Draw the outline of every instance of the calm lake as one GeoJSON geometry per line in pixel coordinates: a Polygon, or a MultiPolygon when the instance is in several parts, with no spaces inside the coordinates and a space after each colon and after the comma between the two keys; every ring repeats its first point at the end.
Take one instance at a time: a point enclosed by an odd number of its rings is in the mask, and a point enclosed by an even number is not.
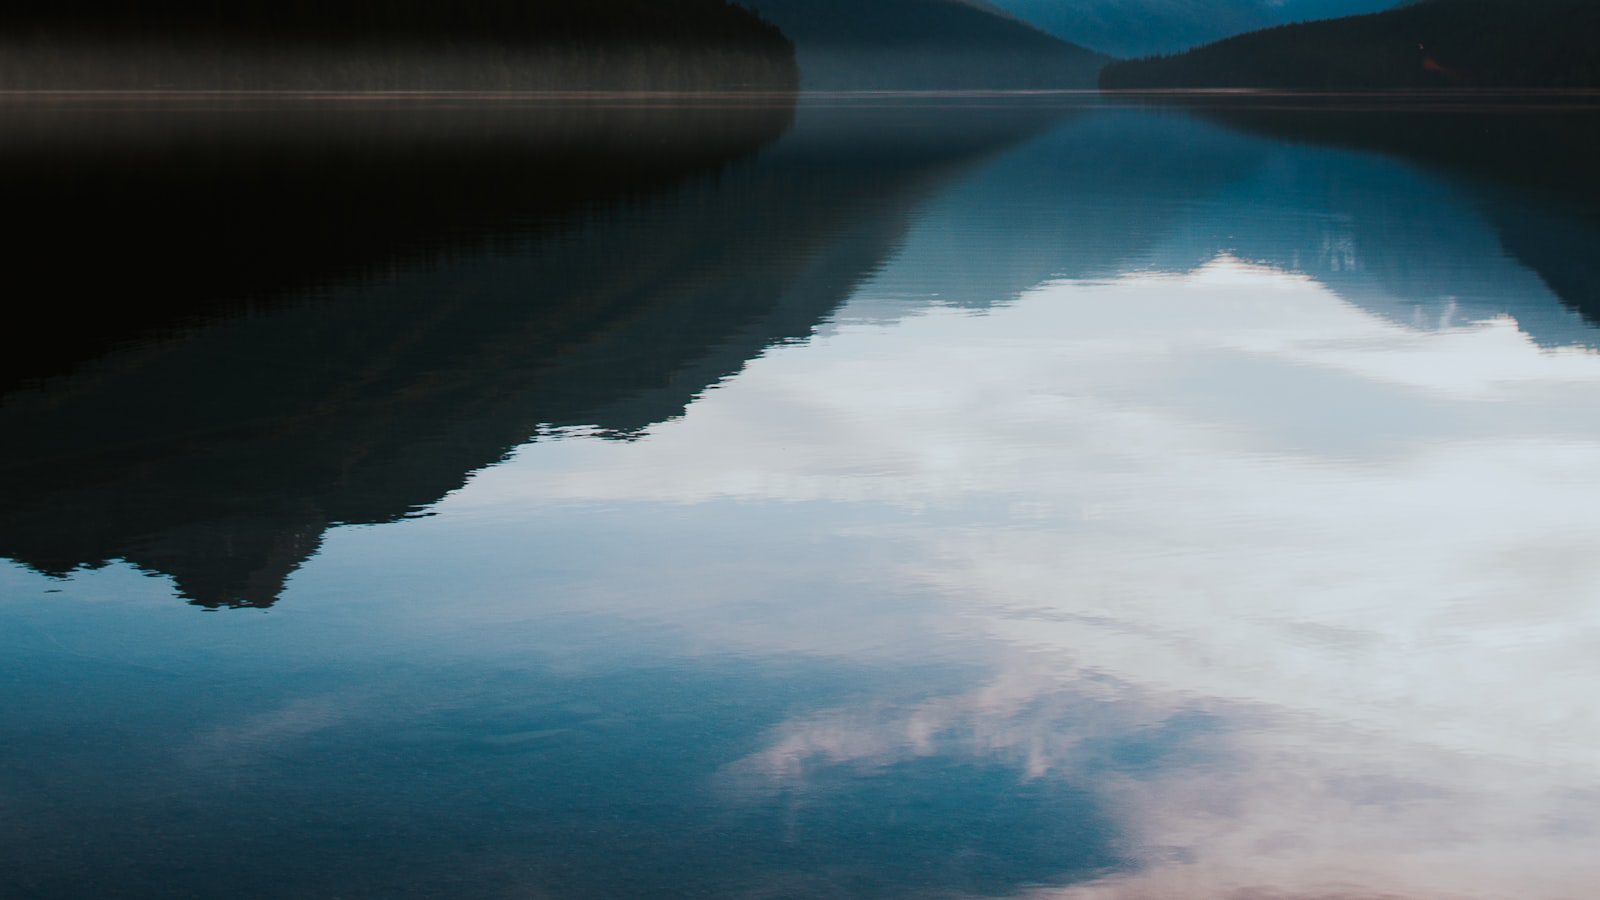
{"type": "Polygon", "coordinates": [[[11,897],[1242,897],[1589,897],[1600,875],[1600,172],[1600,97],[1038,96],[770,98],[16,98],[0,101],[0,199],[29,230],[8,240],[10,326],[0,384],[0,895],[11,897]]]}

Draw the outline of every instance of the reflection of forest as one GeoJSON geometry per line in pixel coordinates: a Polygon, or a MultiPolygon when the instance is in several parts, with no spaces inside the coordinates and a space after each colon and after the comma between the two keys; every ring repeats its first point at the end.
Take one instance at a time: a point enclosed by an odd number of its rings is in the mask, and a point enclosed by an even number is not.
{"type": "Polygon", "coordinates": [[[7,135],[6,192],[44,226],[13,267],[17,275],[49,275],[57,300],[39,305],[55,321],[12,354],[0,421],[9,439],[0,460],[0,553],[52,574],[120,558],[175,578],[184,596],[210,606],[270,604],[331,524],[384,522],[420,511],[514,448],[554,428],[580,428],[623,439],[684,412],[699,394],[775,344],[806,337],[869,277],[875,288],[852,304],[852,315],[891,318],[927,302],[983,308],[1053,278],[1114,278],[1133,271],[1186,272],[1223,254],[1311,277],[1374,314],[1417,327],[1454,326],[1506,314],[1541,345],[1594,344],[1595,330],[1570,308],[1593,314],[1593,178],[1560,137],[1587,121],[1571,117],[1528,125],[1522,146],[1550,142],[1530,172],[1499,172],[1508,150],[1449,153],[1482,119],[1429,118],[1433,143],[1383,147],[1430,167],[1325,144],[1378,145],[1359,128],[1370,120],[1246,110],[1100,110],[1068,117],[1023,105],[964,111],[870,102],[854,108],[804,111],[783,140],[753,156],[791,121],[789,108],[514,112],[450,109],[397,117],[383,110],[325,119],[303,110],[266,114],[283,140],[257,143],[250,129],[184,137],[182,115],[161,131],[131,131],[104,145],[43,118],[7,135]],[[90,318],[78,298],[137,295],[147,298],[90,318]],[[1056,125],[980,168],[970,165],[1056,125]]]}
{"type": "Polygon", "coordinates": [[[939,114],[866,110],[818,118],[764,157],[704,173],[775,133],[789,113],[762,110],[606,113],[592,132],[563,127],[537,151],[517,147],[500,124],[475,141],[434,141],[460,128],[357,135],[339,152],[317,149],[263,175],[252,145],[172,155],[153,181],[95,176],[135,193],[115,208],[134,209],[163,182],[200,207],[192,214],[168,214],[133,247],[117,247],[117,263],[171,298],[173,309],[149,309],[157,330],[132,313],[88,335],[98,358],[5,397],[0,423],[11,435],[0,469],[8,504],[0,513],[0,552],[49,573],[120,558],[174,577],[185,596],[205,605],[268,605],[331,524],[383,522],[418,511],[547,427],[586,426],[622,437],[681,413],[699,392],[775,342],[803,337],[893,251],[914,202],[953,169],[1041,127],[1042,114],[997,112],[980,126],[939,114]],[[215,230],[214,209],[256,210],[239,229],[215,230]],[[223,311],[209,305],[218,296],[246,298],[223,311]],[[635,148],[652,161],[643,167],[623,162],[635,148]],[[197,265],[164,269],[176,255],[197,265]]]}
{"type": "Polygon", "coordinates": [[[228,100],[221,110],[209,99],[121,101],[13,98],[4,108],[6,127],[0,133],[0,199],[31,227],[12,236],[8,265],[14,283],[49,287],[29,309],[38,326],[25,335],[14,332],[0,368],[0,390],[103,352],[118,342],[238,310],[275,305],[346,280],[487,246],[505,233],[539,231],[596,204],[624,201],[748,154],[781,134],[793,116],[787,99],[741,110],[630,103],[530,106],[522,101],[228,100]]]}
{"type": "Polygon", "coordinates": [[[1600,145],[1600,114],[1582,98],[1543,97],[1467,97],[1427,102],[1370,100],[1354,104],[1347,100],[1285,102],[1267,99],[1208,106],[1202,114],[1231,126],[1284,139],[1374,151],[1423,164],[1450,177],[1474,199],[1497,232],[1505,250],[1530,267],[1567,305],[1600,324],[1600,169],[1593,164],[1593,148],[1600,145]]]}
{"type": "Polygon", "coordinates": [[[1113,279],[1131,272],[1188,272],[1222,255],[1312,277],[1352,303],[1406,326],[1449,327],[1509,314],[1526,334],[1543,346],[1596,345],[1594,280],[1581,276],[1597,257],[1593,171],[1570,148],[1581,145],[1586,120],[1557,112],[1518,131],[1528,170],[1502,173],[1505,161],[1465,138],[1498,123],[1497,116],[1425,114],[1403,103],[1384,113],[1351,113],[1342,131],[1335,113],[1255,110],[1238,98],[1136,109],[1108,109],[1077,118],[977,173],[944,196],[872,293],[851,306],[852,316],[894,319],[922,301],[973,308],[993,306],[1050,279],[1113,279]],[[1406,124],[1432,139],[1433,154],[1355,152],[1363,128],[1405,141],[1406,124]]]}

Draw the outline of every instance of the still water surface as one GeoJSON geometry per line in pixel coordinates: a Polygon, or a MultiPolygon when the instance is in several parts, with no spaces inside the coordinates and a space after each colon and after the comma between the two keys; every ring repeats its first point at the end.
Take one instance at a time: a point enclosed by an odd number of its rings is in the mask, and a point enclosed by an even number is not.
{"type": "Polygon", "coordinates": [[[0,893],[6,896],[1473,897],[1586,897],[1600,877],[1600,363],[1600,203],[1587,159],[1597,116],[1579,100],[1528,112],[1420,104],[966,98],[817,100],[791,110],[324,109],[262,138],[232,110],[191,108],[120,130],[103,109],[14,109],[5,191],[63,224],[15,253],[14,267],[51,269],[63,321],[9,367],[0,412],[0,893]],[[123,312],[87,319],[74,298],[111,292],[123,312]]]}

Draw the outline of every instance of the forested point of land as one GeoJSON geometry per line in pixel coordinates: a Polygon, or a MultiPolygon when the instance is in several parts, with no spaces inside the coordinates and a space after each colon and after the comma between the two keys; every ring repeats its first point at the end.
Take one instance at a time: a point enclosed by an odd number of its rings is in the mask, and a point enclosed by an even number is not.
{"type": "Polygon", "coordinates": [[[1110,64],[1101,72],[1101,86],[1106,89],[1243,88],[1306,90],[1426,89],[1435,88],[1587,88],[1600,86],[1600,4],[1589,0],[1426,0],[1386,12],[1268,29],[1221,41],[1182,54],[1110,64]]]}
{"type": "Polygon", "coordinates": [[[799,83],[792,45],[776,26],[728,0],[385,0],[148,0],[137,5],[115,0],[13,0],[0,6],[0,88],[563,89],[641,89],[678,90],[732,88],[791,89],[799,83]]]}

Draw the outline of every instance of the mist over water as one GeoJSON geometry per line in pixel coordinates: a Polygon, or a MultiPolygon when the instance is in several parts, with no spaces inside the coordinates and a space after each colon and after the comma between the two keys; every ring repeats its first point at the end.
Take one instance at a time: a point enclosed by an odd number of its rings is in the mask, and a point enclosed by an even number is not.
{"type": "Polygon", "coordinates": [[[1591,274],[1600,232],[1593,172],[1577,153],[1595,118],[1584,102],[1551,98],[1507,112],[1467,103],[965,94],[659,103],[626,96],[574,108],[539,98],[144,100],[136,128],[105,98],[7,106],[0,195],[39,226],[13,242],[9,267],[52,324],[9,356],[0,405],[0,893],[9,896],[976,896],[1093,898],[1227,896],[1580,897],[1600,878],[1600,718],[1586,688],[1599,676],[1600,329],[1591,274]]]}

